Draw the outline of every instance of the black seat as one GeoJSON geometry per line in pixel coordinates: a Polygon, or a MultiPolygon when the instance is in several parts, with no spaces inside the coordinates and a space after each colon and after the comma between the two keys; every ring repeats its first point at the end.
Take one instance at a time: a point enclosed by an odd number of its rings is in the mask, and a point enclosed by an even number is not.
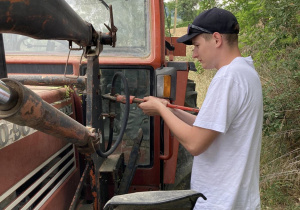
{"type": "Polygon", "coordinates": [[[172,209],[183,209],[181,210],[189,209],[193,209],[194,206],[198,198],[201,197],[206,201],[206,197],[202,194],[198,192],[191,190],[178,190],[174,191],[156,191],[140,192],[121,195],[115,196],[106,203],[104,210],[113,210],[111,209],[120,210],[136,210],[140,209],[142,210],[147,209],[147,210],[151,209],[156,210],[165,209],[163,210],[172,209]]]}

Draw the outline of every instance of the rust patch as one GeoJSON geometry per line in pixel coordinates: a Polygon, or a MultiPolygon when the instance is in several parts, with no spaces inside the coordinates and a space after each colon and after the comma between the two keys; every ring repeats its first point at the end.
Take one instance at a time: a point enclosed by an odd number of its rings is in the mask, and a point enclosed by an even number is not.
{"type": "Polygon", "coordinates": [[[10,11],[12,8],[12,6],[10,6],[8,11],[6,13],[7,18],[6,21],[7,23],[13,20],[11,17],[10,12],[10,11]]]}
{"type": "Polygon", "coordinates": [[[11,3],[20,3],[21,2],[27,5],[31,4],[30,3],[30,0],[10,0],[11,3]]]}
{"type": "Polygon", "coordinates": [[[46,26],[46,25],[48,21],[49,20],[45,20],[44,22],[43,20],[42,27],[44,30],[46,26]]]}
{"type": "Polygon", "coordinates": [[[30,111],[25,112],[25,115],[31,115],[34,111],[34,107],[32,106],[31,105],[30,111]]]}
{"type": "Polygon", "coordinates": [[[94,176],[93,169],[90,169],[90,176],[92,179],[92,185],[95,186],[96,186],[96,181],[94,176]]]}

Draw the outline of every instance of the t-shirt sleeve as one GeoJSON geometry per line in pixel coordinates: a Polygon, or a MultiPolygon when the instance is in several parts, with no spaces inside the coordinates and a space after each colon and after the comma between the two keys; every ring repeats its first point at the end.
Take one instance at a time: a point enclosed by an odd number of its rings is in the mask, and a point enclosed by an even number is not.
{"type": "Polygon", "coordinates": [[[193,125],[199,127],[217,131],[222,133],[226,133],[233,120],[237,114],[241,106],[242,97],[238,96],[241,92],[237,83],[235,83],[233,79],[229,77],[221,77],[217,78],[214,78],[211,83],[209,87],[207,92],[206,97],[200,110],[193,125]]]}

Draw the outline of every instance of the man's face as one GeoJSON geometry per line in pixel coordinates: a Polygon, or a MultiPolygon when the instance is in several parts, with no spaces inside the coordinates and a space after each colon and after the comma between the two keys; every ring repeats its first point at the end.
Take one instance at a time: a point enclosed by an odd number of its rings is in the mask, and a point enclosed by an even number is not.
{"type": "Polygon", "coordinates": [[[214,41],[213,37],[209,38],[211,39],[206,39],[202,36],[204,35],[199,35],[195,37],[192,40],[194,46],[193,53],[193,58],[197,58],[202,65],[203,68],[206,69],[212,69],[216,68],[216,63],[215,63],[217,59],[216,57],[214,41]]]}

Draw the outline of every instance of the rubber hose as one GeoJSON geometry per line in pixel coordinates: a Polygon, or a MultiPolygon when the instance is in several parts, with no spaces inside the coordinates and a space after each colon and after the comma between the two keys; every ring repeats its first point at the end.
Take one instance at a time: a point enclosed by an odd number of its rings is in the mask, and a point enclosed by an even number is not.
{"type": "MultiPolygon", "coordinates": [[[[130,100],[128,84],[126,77],[120,72],[116,72],[113,77],[112,84],[111,94],[112,92],[114,95],[114,88],[117,77],[121,77],[124,86],[124,90],[126,99],[124,115],[123,117],[121,126],[120,133],[115,143],[109,150],[105,152],[101,151],[100,146],[96,149],[96,153],[101,157],[105,157],[104,158],[112,154],[117,148],[121,142],[122,139],[125,132],[129,115],[130,105],[130,100]]],[[[109,138],[112,139],[111,135],[109,138]]]]}

